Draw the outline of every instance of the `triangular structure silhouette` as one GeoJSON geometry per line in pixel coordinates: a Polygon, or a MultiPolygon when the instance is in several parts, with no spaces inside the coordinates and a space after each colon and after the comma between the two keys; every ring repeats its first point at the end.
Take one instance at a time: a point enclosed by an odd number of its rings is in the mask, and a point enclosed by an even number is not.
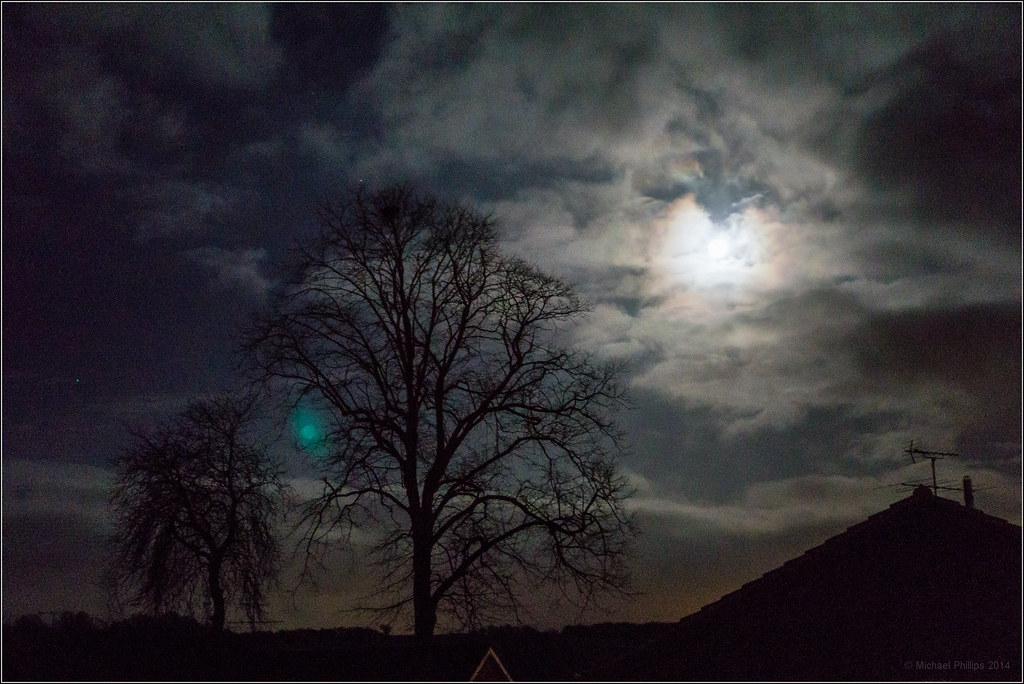
{"type": "Polygon", "coordinates": [[[495,652],[490,646],[471,677],[469,681],[484,681],[488,682],[501,681],[509,682],[513,681],[508,672],[495,652]]]}

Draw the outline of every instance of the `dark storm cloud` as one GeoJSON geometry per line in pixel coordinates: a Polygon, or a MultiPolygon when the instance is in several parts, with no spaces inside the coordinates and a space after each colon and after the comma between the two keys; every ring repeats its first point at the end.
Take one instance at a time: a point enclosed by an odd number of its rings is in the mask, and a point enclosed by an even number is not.
{"type": "Polygon", "coordinates": [[[1008,386],[1020,385],[1021,329],[1021,310],[1016,302],[995,302],[988,304],[939,310],[930,309],[880,313],[871,316],[862,326],[863,339],[855,346],[862,371],[879,376],[888,376],[898,380],[910,380],[920,377],[943,377],[956,384],[980,377],[985,383],[1003,376],[1008,386]]]}
{"type": "MultiPolygon", "coordinates": [[[[207,283],[235,283],[251,293],[263,289],[262,248],[250,244],[262,230],[249,219],[250,190],[239,187],[229,153],[265,135],[253,93],[275,80],[280,51],[269,35],[269,17],[261,6],[14,6],[4,11],[5,107],[4,136],[5,281],[4,338],[8,346],[7,367],[29,368],[43,379],[80,380],[101,388],[106,401],[120,393],[174,391],[191,384],[203,388],[229,353],[221,348],[245,314],[232,300],[238,293],[208,288],[207,283]],[[200,334],[186,341],[175,334],[184,321],[200,334]]],[[[18,400],[5,396],[5,415],[18,400]]]]}
{"type": "Polygon", "coordinates": [[[149,6],[127,3],[115,6],[82,4],[66,6],[52,4],[18,7],[11,11],[11,20],[18,24],[13,30],[42,40],[85,45],[95,49],[105,61],[117,63],[151,79],[182,81],[213,88],[256,88],[273,74],[279,60],[278,47],[270,40],[268,8],[258,4],[236,5],[200,5],[191,7],[175,4],[149,6]]]}
{"type": "MultiPolygon", "coordinates": [[[[301,20],[291,8],[256,5],[147,6],[129,5],[16,6],[5,14],[5,58],[10,76],[5,81],[5,126],[29,134],[16,141],[5,136],[5,153],[35,144],[24,152],[25,163],[44,146],[53,166],[70,173],[89,174],[94,183],[115,182],[122,197],[139,216],[140,230],[144,234],[204,230],[203,220],[237,202],[244,193],[231,182],[239,175],[237,150],[278,138],[313,112],[337,113],[341,92],[335,88],[356,78],[373,57],[372,46],[381,44],[387,12],[379,7],[321,8],[301,20]],[[332,45],[331,60],[320,50],[332,45]]],[[[280,173],[293,176],[293,169],[281,168],[280,173]]]]}
{"type": "MultiPolygon", "coordinates": [[[[968,224],[1012,242],[1018,237],[1021,217],[1019,176],[1020,164],[1021,79],[1019,40],[1006,41],[1007,50],[970,59],[948,42],[938,38],[909,55],[872,86],[897,93],[867,119],[859,137],[856,164],[870,184],[881,190],[893,190],[908,201],[907,210],[921,222],[968,224]]],[[[1019,15],[1010,15],[1007,27],[1016,22],[1015,36],[1020,34],[1019,15]]],[[[974,40],[992,40],[1000,37],[979,35],[974,40]]]]}
{"type": "Polygon", "coordinates": [[[854,351],[859,370],[868,382],[881,383],[895,391],[902,387],[938,383],[949,387],[963,398],[964,432],[999,433],[1012,440],[1020,440],[1021,410],[1020,402],[1021,374],[1021,311],[1019,302],[994,302],[949,309],[928,309],[874,314],[854,333],[856,337],[848,346],[854,351]]]}
{"type": "Polygon", "coordinates": [[[389,7],[381,4],[320,4],[300,6],[281,3],[271,6],[271,32],[282,47],[284,54],[281,79],[284,87],[289,90],[322,89],[329,91],[345,87],[361,74],[376,58],[386,35],[389,7]]]}

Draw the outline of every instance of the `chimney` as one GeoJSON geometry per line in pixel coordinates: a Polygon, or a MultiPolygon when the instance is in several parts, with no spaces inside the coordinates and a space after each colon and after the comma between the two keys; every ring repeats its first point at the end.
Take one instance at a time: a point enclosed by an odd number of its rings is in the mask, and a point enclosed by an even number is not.
{"type": "Polygon", "coordinates": [[[964,476],[963,481],[963,493],[965,506],[970,509],[974,509],[974,498],[972,482],[970,476],[964,476]]]}

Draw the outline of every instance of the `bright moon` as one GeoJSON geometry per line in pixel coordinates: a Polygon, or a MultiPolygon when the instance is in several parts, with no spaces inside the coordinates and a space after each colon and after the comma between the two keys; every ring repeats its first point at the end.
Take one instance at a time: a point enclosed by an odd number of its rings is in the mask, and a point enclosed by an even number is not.
{"type": "Polygon", "coordinates": [[[728,240],[724,237],[719,236],[712,239],[708,245],[708,254],[713,259],[721,259],[727,256],[729,252],[729,245],[728,240]]]}
{"type": "Polygon", "coordinates": [[[735,292],[752,284],[764,271],[759,261],[759,244],[764,228],[757,212],[750,208],[732,214],[720,221],[714,221],[692,196],[688,195],[673,202],[666,213],[665,241],[660,244],[661,251],[658,258],[662,266],[661,274],[666,287],[683,285],[694,290],[713,290],[720,293],[727,290],[735,292]]]}

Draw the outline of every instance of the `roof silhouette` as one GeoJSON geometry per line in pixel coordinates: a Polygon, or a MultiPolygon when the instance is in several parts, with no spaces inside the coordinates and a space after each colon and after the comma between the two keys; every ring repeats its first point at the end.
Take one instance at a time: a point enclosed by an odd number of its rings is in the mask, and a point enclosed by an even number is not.
{"type": "Polygon", "coordinates": [[[919,487],[913,494],[685,618],[644,649],[602,676],[618,679],[973,679],[1020,680],[1021,670],[1021,527],[933,494],[927,487],[919,487]]]}

